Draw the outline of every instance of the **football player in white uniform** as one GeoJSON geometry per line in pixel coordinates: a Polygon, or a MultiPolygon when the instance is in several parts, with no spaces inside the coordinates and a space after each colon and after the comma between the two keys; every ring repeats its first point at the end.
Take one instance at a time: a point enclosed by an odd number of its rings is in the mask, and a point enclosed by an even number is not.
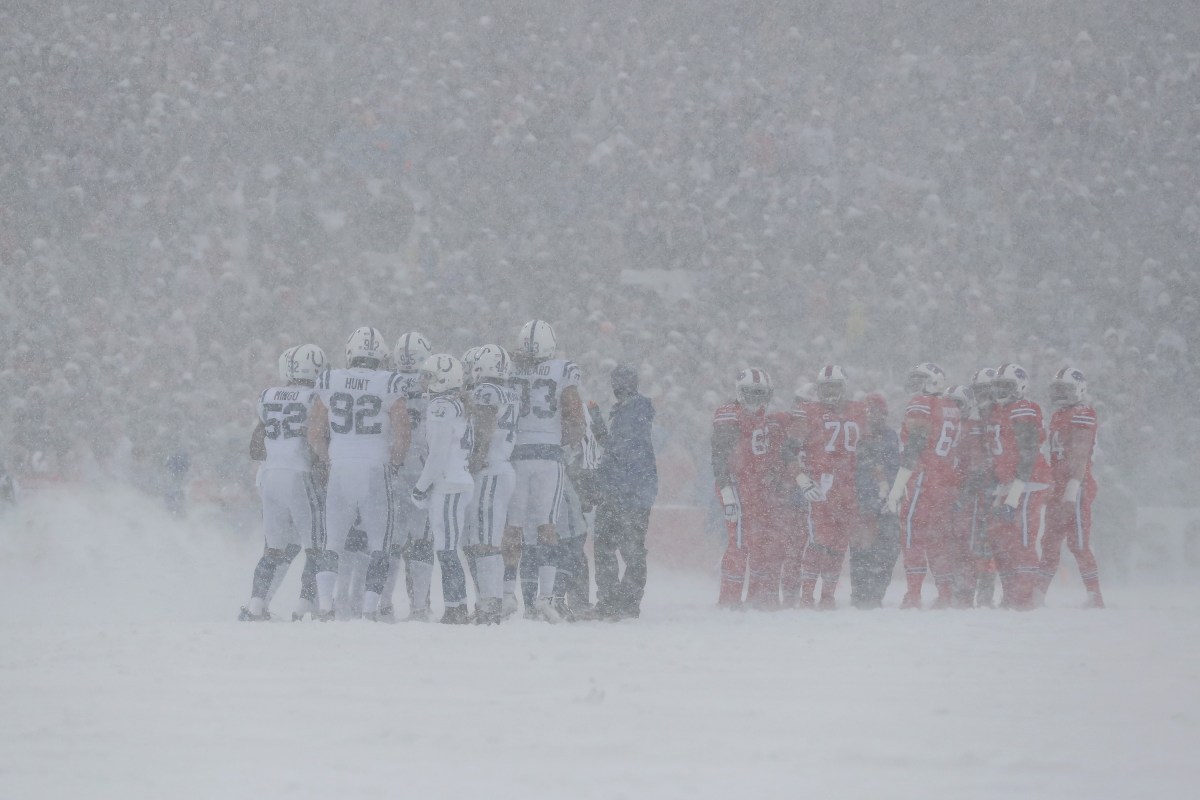
{"type": "Polygon", "coordinates": [[[360,326],[348,338],[346,354],[347,368],[324,371],[317,383],[318,400],[314,405],[308,438],[319,459],[330,464],[326,506],[327,549],[317,575],[319,619],[332,619],[338,559],[357,515],[366,534],[371,557],[363,603],[363,616],[374,620],[387,577],[387,553],[393,531],[392,485],[394,472],[403,464],[410,442],[411,425],[401,387],[401,375],[381,370],[388,357],[388,347],[377,329],[360,326]]]}
{"type": "Polygon", "coordinates": [[[474,478],[473,499],[467,510],[467,517],[470,540],[467,552],[474,565],[473,571],[480,600],[476,621],[482,624],[497,624],[503,616],[502,596],[505,588],[505,567],[501,549],[508,508],[515,484],[515,475],[510,459],[514,447],[520,401],[515,391],[506,385],[511,364],[507,352],[498,345],[490,344],[477,349],[472,359],[473,377],[470,381],[469,410],[474,436],[474,449],[471,455],[470,470],[474,478]]]}
{"type": "MultiPolygon", "coordinates": [[[[251,458],[262,462],[256,481],[262,502],[265,540],[265,549],[254,571],[251,599],[238,616],[244,621],[269,620],[269,601],[290,563],[303,545],[314,568],[325,546],[322,491],[313,477],[313,458],[307,439],[309,420],[315,396],[314,383],[325,368],[325,355],[317,345],[305,344],[286,350],[279,359],[279,373],[284,385],[267,389],[260,397],[257,407],[258,423],[251,437],[251,458]]],[[[313,599],[302,581],[302,607],[296,611],[301,615],[313,608],[304,608],[303,603],[313,599]]]]}
{"type": "Polygon", "coordinates": [[[468,468],[468,460],[473,448],[472,431],[465,407],[459,396],[463,385],[462,365],[459,360],[447,354],[429,356],[422,368],[422,380],[429,397],[425,420],[428,455],[420,475],[410,493],[413,504],[428,509],[427,528],[440,564],[445,611],[441,623],[464,624],[468,622],[466,577],[458,553],[462,540],[466,509],[471,498],[473,483],[468,468]]]}
{"type": "Polygon", "coordinates": [[[534,592],[530,575],[536,566],[536,596],[532,610],[547,621],[558,622],[568,619],[564,597],[555,593],[555,580],[558,564],[570,564],[570,554],[560,544],[556,525],[565,481],[564,448],[579,445],[584,434],[583,407],[579,392],[580,371],[574,363],[556,357],[556,338],[550,324],[533,319],[521,328],[509,385],[519,392],[521,405],[512,459],[515,473],[515,490],[510,504],[505,538],[507,543],[522,542],[522,580],[527,599],[526,614],[531,612],[528,602],[534,592]]]}
{"type": "Polygon", "coordinates": [[[400,336],[393,350],[392,359],[395,370],[401,377],[401,390],[405,397],[407,410],[411,425],[410,445],[402,467],[396,472],[394,486],[394,533],[389,554],[389,570],[378,617],[385,620],[394,619],[393,602],[394,589],[400,573],[400,557],[404,558],[405,581],[410,605],[408,621],[429,621],[429,597],[434,557],[432,543],[426,535],[426,511],[410,503],[409,495],[419,476],[428,451],[424,428],[424,420],[427,401],[421,382],[421,368],[432,352],[430,340],[420,332],[412,331],[400,336]]]}

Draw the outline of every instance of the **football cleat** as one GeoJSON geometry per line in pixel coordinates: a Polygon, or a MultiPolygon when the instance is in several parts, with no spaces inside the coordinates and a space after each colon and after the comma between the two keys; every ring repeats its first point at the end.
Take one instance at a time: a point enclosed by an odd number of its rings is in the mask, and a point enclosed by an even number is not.
{"type": "Polygon", "coordinates": [[[429,608],[423,608],[419,609],[412,609],[408,615],[401,621],[406,622],[422,622],[422,623],[431,621],[431,614],[429,608]]]}
{"type": "Polygon", "coordinates": [[[507,619],[515,615],[518,610],[518,603],[515,594],[505,593],[502,599],[501,606],[502,619],[507,619]]]}
{"type": "Polygon", "coordinates": [[[442,617],[439,621],[442,624],[466,625],[470,622],[469,612],[466,605],[458,605],[456,606],[447,606],[442,617]]]}

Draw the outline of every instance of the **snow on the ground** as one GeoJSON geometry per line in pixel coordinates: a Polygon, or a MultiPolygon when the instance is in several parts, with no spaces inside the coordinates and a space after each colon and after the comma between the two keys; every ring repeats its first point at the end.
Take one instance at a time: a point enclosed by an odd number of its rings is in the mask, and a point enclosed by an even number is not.
{"type": "MultiPolygon", "coordinates": [[[[1109,587],[1107,611],[1083,612],[1076,578],[1045,611],[734,613],[713,609],[714,579],[654,570],[642,620],[555,627],[521,620],[493,628],[351,623],[248,624],[231,621],[248,588],[257,546],[205,521],[177,522],[123,492],[32,500],[0,520],[0,798],[249,798],[412,797],[729,798],[822,797],[1103,798],[1192,796],[1200,771],[1200,592],[1190,588],[1109,587]]],[[[288,611],[295,583],[288,582],[274,605],[288,611]]]]}

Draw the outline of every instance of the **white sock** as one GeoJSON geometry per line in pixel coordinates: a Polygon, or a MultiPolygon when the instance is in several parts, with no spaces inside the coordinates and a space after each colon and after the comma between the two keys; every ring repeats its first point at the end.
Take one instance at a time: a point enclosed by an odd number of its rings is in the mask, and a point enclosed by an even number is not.
{"type": "Polygon", "coordinates": [[[255,616],[261,616],[265,607],[265,603],[262,598],[252,597],[249,602],[248,607],[247,606],[249,613],[255,616]]]}
{"type": "Polygon", "coordinates": [[[312,602],[306,599],[301,598],[296,606],[295,613],[301,616],[314,612],[314,608],[312,602]]]}
{"type": "Polygon", "coordinates": [[[413,589],[412,610],[419,610],[428,608],[429,603],[430,587],[432,581],[433,565],[428,563],[417,561],[410,561],[409,566],[411,573],[413,589]]]}
{"type": "Polygon", "coordinates": [[[323,571],[316,574],[316,579],[318,594],[318,601],[320,612],[332,612],[334,593],[338,578],[338,572],[323,571]]]}
{"type": "Polygon", "coordinates": [[[556,566],[552,565],[545,565],[538,568],[538,582],[539,584],[538,597],[552,597],[557,570],[556,566]]]}
{"type": "Polygon", "coordinates": [[[486,599],[499,599],[502,593],[504,584],[503,575],[504,567],[502,554],[480,556],[476,561],[480,597],[486,599]]]}
{"type": "Polygon", "coordinates": [[[381,596],[380,603],[381,607],[392,607],[394,592],[398,577],[402,569],[403,565],[400,558],[389,557],[388,561],[389,565],[389,572],[381,596]]]}
{"type": "Polygon", "coordinates": [[[518,581],[515,579],[505,579],[503,582],[503,594],[516,596],[518,581]]]}
{"type": "Polygon", "coordinates": [[[377,611],[381,596],[377,593],[369,590],[364,592],[362,610],[364,614],[371,614],[377,611]]]}

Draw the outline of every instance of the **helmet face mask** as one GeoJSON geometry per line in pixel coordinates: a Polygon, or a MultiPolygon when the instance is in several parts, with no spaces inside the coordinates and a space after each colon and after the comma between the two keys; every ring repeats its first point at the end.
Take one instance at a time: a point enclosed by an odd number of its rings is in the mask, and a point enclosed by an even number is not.
{"type": "Polygon", "coordinates": [[[939,366],[931,362],[925,362],[914,367],[910,372],[906,380],[905,389],[909,394],[926,394],[933,395],[940,394],[945,384],[945,375],[939,366]]]}
{"type": "Polygon", "coordinates": [[[994,403],[1001,405],[1007,405],[1025,397],[1028,384],[1028,374],[1020,365],[1009,363],[1003,365],[997,370],[992,383],[991,392],[994,403]]]}
{"type": "Polygon", "coordinates": [[[973,395],[970,387],[962,385],[955,385],[947,388],[945,395],[955,401],[960,410],[964,414],[969,411],[973,404],[973,395]]]}
{"type": "Polygon", "coordinates": [[[970,389],[977,408],[985,409],[993,403],[993,386],[996,373],[993,368],[985,367],[976,371],[972,378],[970,389]]]}
{"type": "Polygon", "coordinates": [[[828,406],[837,406],[841,404],[845,396],[846,375],[843,369],[836,365],[827,365],[820,370],[816,383],[816,394],[819,402],[828,406]]]}
{"type": "Polygon", "coordinates": [[[743,405],[753,410],[761,409],[768,404],[773,394],[773,388],[769,374],[764,370],[756,368],[742,369],[737,378],[736,385],[738,401],[743,405]]]}
{"type": "Polygon", "coordinates": [[[1072,367],[1065,367],[1059,371],[1051,385],[1050,389],[1052,405],[1063,408],[1079,404],[1084,401],[1086,392],[1086,379],[1081,371],[1072,367]]]}

